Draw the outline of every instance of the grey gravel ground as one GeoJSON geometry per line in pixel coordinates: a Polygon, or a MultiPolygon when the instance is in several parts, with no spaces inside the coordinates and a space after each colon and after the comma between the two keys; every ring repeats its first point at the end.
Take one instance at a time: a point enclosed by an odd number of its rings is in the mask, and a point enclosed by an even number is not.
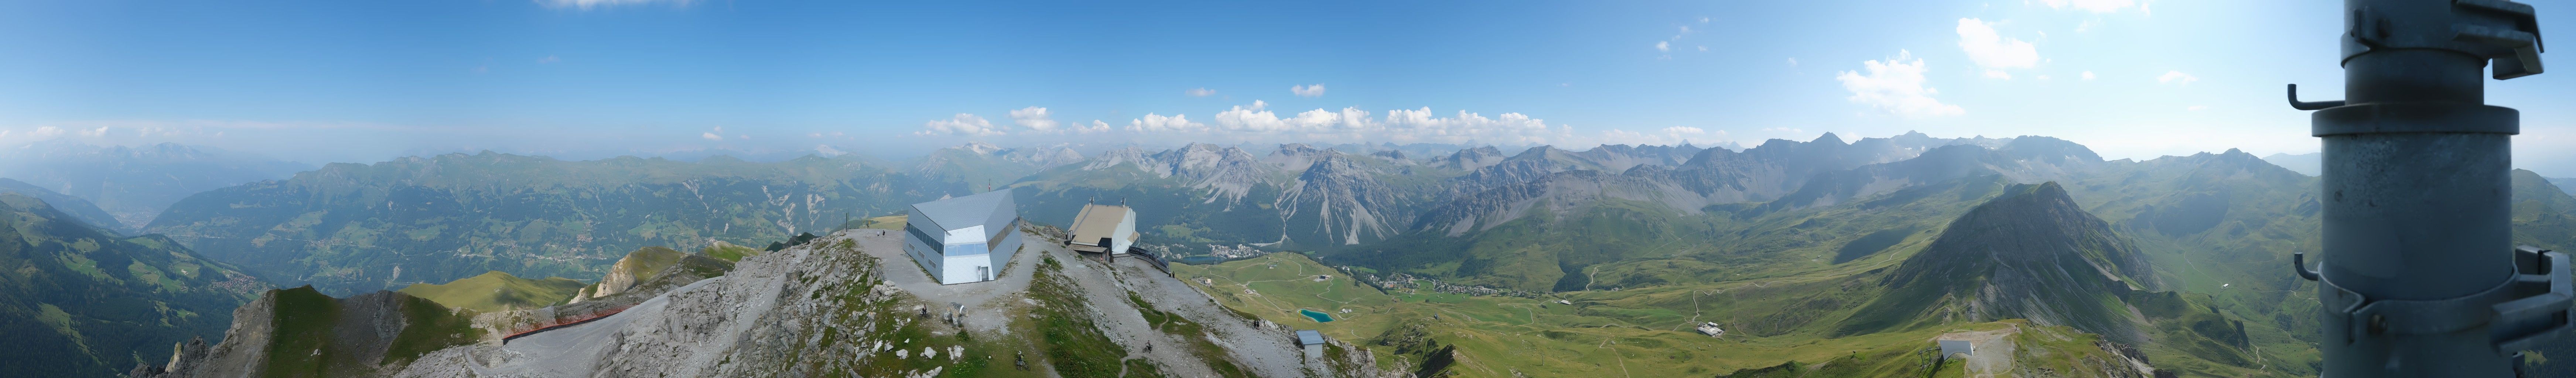
{"type": "MultiPolygon", "coordinates": [[[[622,313],[593,322],[524,337],[505,344],[487,343],[451,348],[426,355],[397,376],[434,377],[581,378],[637,375],[720,376],[745,373],[740,362],[772,359],[768,338],[779,329],[805,329],[812,325],[782,326],[776,322],[805,323],[837,313],[840,304],[808,301],[811,288],[794,277],[821,277],[824,283],[851,277],[829,267],[846,264],[847,256],[793,249],[746,260],[727,276],[703,280],[661,294],[622,313]]],[[[1177,314],[1209,331],[1205,338],[1241,367],[1260,377],[1337,376],[1325,364],[1304,358],[1288,330],[1237,317],[1204,294],[1132,257],[1112,264],[1085,258],[1037,234],[1025,234],[1028,245],[996,281],[947,285],[934,284],[900,249],[903,234],[881,230],[848,230],[817,243],[853,240],[861,252],[879,259],[877,278],[943,313],[951,302],[967,306],[964,328],[970,332],[1008,334],[1012,317],[1027,315],[1034,302],[1025,293],[1041,256],[1052,256],[1065,266],[1062,274],[1075,281],[1102,332],[1127,348],[1132,358],[1145,358],[1175,377],[1214,377],[1214,367],[1192,352],[1193,340],[1152,329],[1127,298],[1130,291],[1159,309],[1177,314]]]]}

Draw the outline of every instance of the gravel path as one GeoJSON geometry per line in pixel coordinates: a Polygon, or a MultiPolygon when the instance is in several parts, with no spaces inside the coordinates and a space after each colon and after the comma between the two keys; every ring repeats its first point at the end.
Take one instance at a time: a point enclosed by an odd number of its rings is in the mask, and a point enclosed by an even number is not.
{"type": "Polygon", "coordinates": [[[1973,343],[1975,352],[1965,357],[1962,365],[1969,377],[1980,377],[1991,378],[2011,372],[2013,368],[2012,358],[2017,350],[2009,337],[2020,332],[2020,328],[2016,326],[1997,330],[1956,332],[1940,335],[1934,340],[1967,340],[1973,343]]]}

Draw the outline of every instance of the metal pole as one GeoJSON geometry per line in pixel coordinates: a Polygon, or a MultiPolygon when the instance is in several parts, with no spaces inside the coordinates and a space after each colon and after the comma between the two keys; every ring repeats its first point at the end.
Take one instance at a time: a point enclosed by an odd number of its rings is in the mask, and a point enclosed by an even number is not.
{"type": "Polygon", "coordinates": [[[2319,271],[2307,270],[2303,254],[2294,259],[2301,277],[2319,281],[2318,299],[2323,305],[2325,377],[2511,377],[2520,375],[2520,351],[2568,329],[2570,292],[2564,254],[2511,245],[2510,138],[2519,131],[2517,110],[2483,104],[2484,72],[2500,80],[2541,73],[2539,32],[2531,6],[2502,0],[2345,0],[2342,68],[2346,70],[2346,101],[2298,102],[2295,84],[2289,88],[2293,108],[2312,111],[2312,135],[2322,139],[2323,265],[2319,271]]]}

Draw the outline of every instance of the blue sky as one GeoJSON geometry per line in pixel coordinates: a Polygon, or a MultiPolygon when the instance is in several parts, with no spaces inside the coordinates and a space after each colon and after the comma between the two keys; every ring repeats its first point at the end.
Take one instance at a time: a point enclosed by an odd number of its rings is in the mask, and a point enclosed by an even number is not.
{"type": "MultiPolygon", "coordinates": [[[[309,161],[372,161],[412,152],[485,149],[529,153],[649,153],[708,149],[843,151],[898,157],[976,139],[999,144],[1348,141],[1593,144],[1805,140],[1830,131],[1852,138],[1919,130],[1939,137],[2049,135],[2084,143],[2114,159],[2239,149],[2259,154],[2314,152],[2305,114],[2283,105],[2281,84],[2300,83],[2312,99],[2340,99],[2338,1],[2056,0],[2010,1],[1566,2],[1017,2],[489,1],[244,2],[0,2],[0,144],[65,137],[104,145],[172,141],[258,151],[309,161]]],[[[2576,99],[2569,72],[2489,83],[2490,102],[2523,110],[2525,134],[2517,139],[2518,164],[2561,176],[2576,175],[2576,99]]],[[[2529,1],[2543,12],[2543,31],[2573,30],[2562,1],[2529,1]]]]}

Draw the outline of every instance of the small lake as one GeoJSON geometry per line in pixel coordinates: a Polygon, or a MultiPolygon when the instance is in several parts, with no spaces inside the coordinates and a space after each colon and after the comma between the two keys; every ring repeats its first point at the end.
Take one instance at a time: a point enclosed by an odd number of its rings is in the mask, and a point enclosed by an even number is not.
{"type": "Polygon", "coordinates": [[[1308,309],[1300,309],[1299,312],[1303,315],[1312,319],[1318,322],[1330,322],[1335,320],[1328,314],[1308,309]]]}

